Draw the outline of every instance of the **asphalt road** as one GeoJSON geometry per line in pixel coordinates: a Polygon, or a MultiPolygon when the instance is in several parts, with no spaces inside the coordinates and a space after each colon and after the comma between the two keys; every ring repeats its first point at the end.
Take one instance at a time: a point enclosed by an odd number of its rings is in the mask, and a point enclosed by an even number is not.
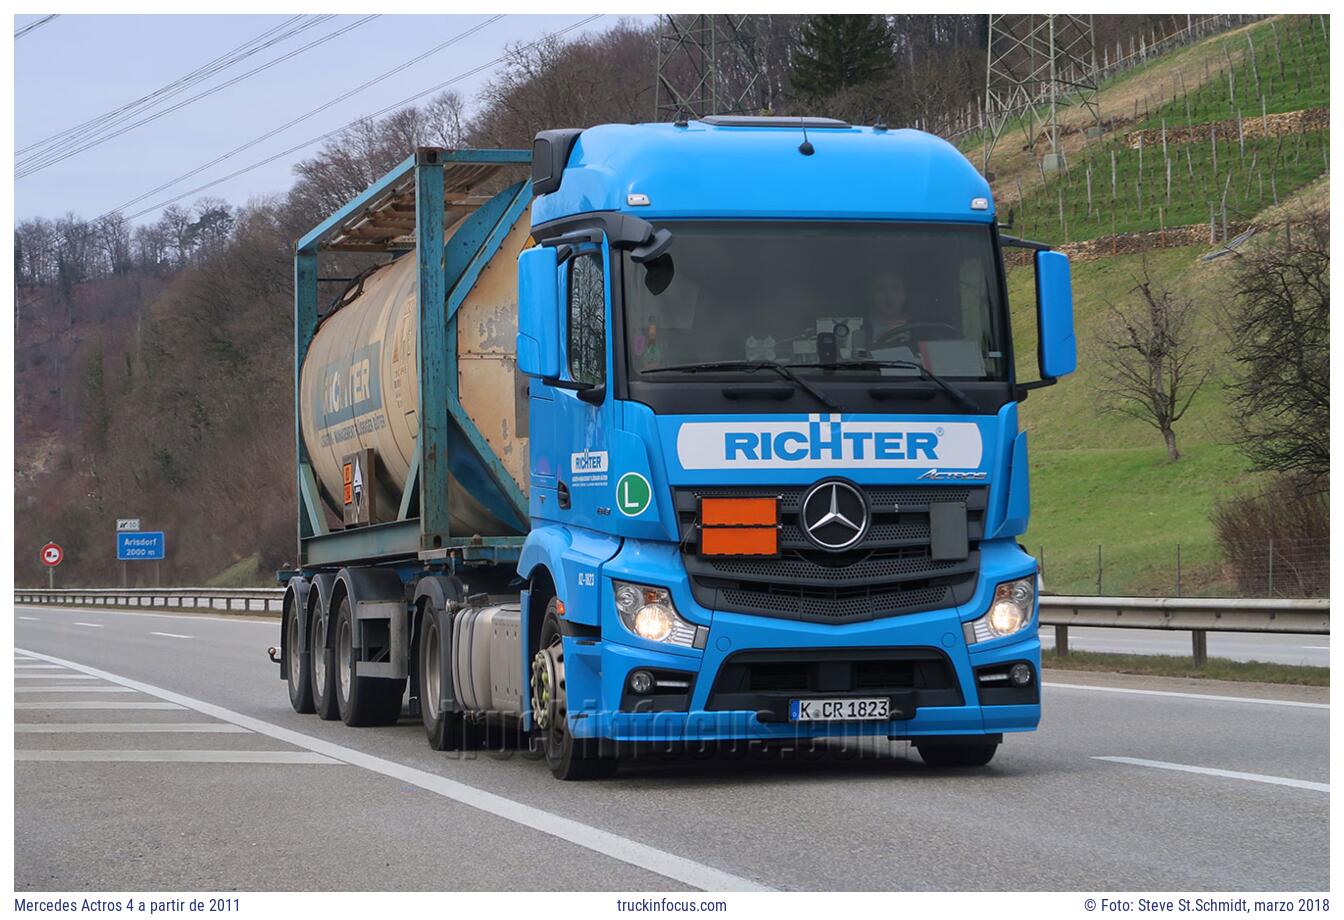
{"type": "MultiPolygon", "coordinates": [[[[1209,632],[1207,636],[1208,656],[1234,660],[1329,667],[1329,636],[1209,632]]],[[[1159,655],[1192,656],[1192,638],[1189,632],[1171,630],[1096,628],[1070,626],[1068,632],[1070,649],[1085,651],[1159,655]]],[[[1054,627],[1043,627],[1041,631],[1042,644],[1048,648],[1054,647],[1054,627]]]]}
{"type": "Polygon", "coordinates": [[[561,784],[540,763],[521,755],[451,755],[428,751],[417,719],[386,729],[355,729],[293,713],[266,647],[279,641],[277,620],[18,607],[15,616],[15,885],[18,890],[553,889],[644,890],[707,888],[962,890],[1323,890],[1328,887],[1328,711],[1324,692],[1102,677],[1047,678],[1042,730],[1008,738],[990,767],[947,774],[928,770],[904,743],[883,743],[859,757],[838,747],[820,759],[783,757],[626,765],[613,781],[561,784]]]}

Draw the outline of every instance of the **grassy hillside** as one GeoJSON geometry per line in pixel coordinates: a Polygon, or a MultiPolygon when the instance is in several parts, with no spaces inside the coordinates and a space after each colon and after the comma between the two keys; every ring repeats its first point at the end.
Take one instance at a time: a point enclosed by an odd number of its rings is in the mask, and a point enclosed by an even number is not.
{"type": "MultiPolygon", "coordinates": [[[[1047,589],[1062,593],[1096,593],[1098,544],[1102,544],[1102,592],[1160,594],[1175,592],[1176,545],[1180,544],[1184,593],[1221,593],[1233,587],[1224,580],[1209,515],[1218,499],[1252,488],[1259,480],[1232,446],[1225,386],[1232,372],[1217,318],[1218,305],[1230,300],[1229,261],[1199,262],[1206,247],[1190,247],[1074,264],[1075,311],[1080,352],[1080,371],[1056,387],[1032,393],[1020,416],[1031,437],[1033,524],[1024,541],[1033,553],[1044,553],[1047,589]],[[1176,430],[1183,458],[1168,463],[1158,432],[1141,421],[1105,412],[1097,347],[1110,304],[1127,301],[1145,265],[1151,279],[1193,299],[1200,307],[1198,334],[1214,371],[1176,430]]],[[[1080,133],[1067,134],[1068,172],[1044,175],[1025,149],[996,154],[996,191],[1001,211],[1015,210],[1015,233],[1052,242],[1092,239],[1106,234],[1207,222],[1226,196],[1229,222],[1276,220],[1328,195],[1328,135],[1323,131],[1265,137],[1218,136],[1216,151],[1206,128],[1193,143],[1145,144],[1142,154],[1124,140],[1130,131],[1167,128],[1168,132],[1233,119],[1260,122],[1260,116],[1329,106],[1329,56],[1320,16],[1283,16],[1239,28],[1156,59],[1106,84],[1100,94],[1103,117],[1121,119],[1117,131],[1085,145],[1080,133]]],[[[1019,368],[1033,368],[1036,357],[1031,269],[1012,269],[1009,274],[1019,368]]],[[[1077,126],[1084,113],[1070,109],[1063,121],[1077,126]]]]}
{"type": "MultiPolygon", "coordinates": [[[[1203,49],[1202,59],[1158,81],[1139,73],[1117,82],[1115,90],[1135,80],[1150,86],[1148,115],[1102,139],[1068,154],[1068,169],[1032,184],[998,182],[1000,210],[1013,209],[1018,232],[1052,242],[1090,239],[1112,233],[1207,222],[1226,205],[1229,223],[1238,222],[1283,199],[1324,172],[1328,164],[1328,132],[1321,130],[1270,137],[1241,137],[1235,127],[1211,141],[1207,124],[1239,119],[1252,130],[1262,126],[1266,115],[1329,106],[1329,51],[1317,16],[1290,16],[1209,40],[1183,54],[1203,49]],[[1141,148],[1131,147],[1125,137],[1130,131],[1164,128],[1173,133],[1169,144],[1149,141],[1141,148]],[[1176,143],[1176,130],[1195,129],[1195,142],[1176,143]],[[1219,58],[1208,53],[1213,47],[1220,50],[1219,58]]],[[[1114,108],[1115,91],[1101,94],[1103,117],[1129,114],[1114,108]]]]}
{"type": "MultiPolygon", "coordinates": [[[[1031,526],[1023,541],[1034,554],[1044,553],[1047,589],[1057,593],[1095,593],[1097,589],[1097,544],[1103,544],[1103,594],[1167,594],[1175,591],[1175,546],[1180,543],[1183,593],[1232,593],[1233,586],[1224,577],[1208,514],[1218,500],[1256,487],[1263,475],[1249,472],[1243,456],[1230,445],[1232,426],[1224,387],[1233,370],[1218,319],[1219,306],[1231,300],[1231,260],[1199,261],[1206,247],[1190,247],[1074,264],[1073,272],[1080,369],[1056,386],[1033,392],[1021,408],[1021,421],[1030,438],[1032,505],[1031,526]],[[1176,429],[1182,458],[1168,463],[1159,433],[1139,420],[1104,412],[1097,344],[1111,303],[1124,304],[1146,264],[1149,277],[1199,304],[1198,334],[1214,371],[1176,429]]],[[[1032,269],[1015,267],[1008,272],[1017,360],[1023,378],[1034,373],[1036,341],[1032,269]]],[[[1293,217],[1329,198],[1328,178],[1305,187],[1294,199],[1259,216],[1266,223],[1293,217]]]]}

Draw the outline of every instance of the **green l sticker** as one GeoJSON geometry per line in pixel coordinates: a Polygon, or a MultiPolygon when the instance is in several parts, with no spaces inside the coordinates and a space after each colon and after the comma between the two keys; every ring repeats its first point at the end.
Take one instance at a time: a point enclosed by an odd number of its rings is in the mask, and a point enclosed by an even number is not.
{"type": "Polygon", "coordinates": [[[617,497],[617,505],[622,514],[629,517],[634,517],[643,513],[649,506],[651,499],[651,487],[649,481],[639,473],[625,473],[619,480],[616,487],[617,497]]]}

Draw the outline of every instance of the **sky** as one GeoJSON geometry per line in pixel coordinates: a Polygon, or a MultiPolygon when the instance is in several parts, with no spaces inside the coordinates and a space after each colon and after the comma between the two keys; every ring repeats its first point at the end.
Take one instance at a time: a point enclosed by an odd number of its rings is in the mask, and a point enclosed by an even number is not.
{"type": "MultiPolygon", "coordinates": [[[[86,130],[61,143],[53,158],[60,162],[15,181],[15,219],[59,216],[70,211],[89,219],[105,213],[315,108],[490,18],[485,13],[466,15],[383,15],[213,94],[91,148],[80,149],[95,138],[86,130]]],[[[23,171],[24,148],[140,98],[292,18],[286,15],[111,15],[65,14],[38,27],[14,42],[16,171],[23,171]]],[[[407,69],[221,163],[124,210],[128,215],[232,172],[494,60],[510,43],[531,41],[585,19],[588,13],[553,15],[508,15],[407,69]]],[[[140,115],[137,120],[180,102],[359,21],[363,15],[338,15],[243,60],[140,115]]],[[[239,206],[252,197],[283,192],[292,184],[292,164],[319,149],[315,144],[185,199],[211,194],[239,206]]],[[[496,67],[492,67],[452,85],[471,106],[496,67]]],[[[567,38],[611,27],[617,18],[608,14],[570,33],[567,38]]],[[[12,20],[16,32],[42,17],[21,14],[12,20]]],[[[154,220],[155,212],[135,220],[154,220]]]]}

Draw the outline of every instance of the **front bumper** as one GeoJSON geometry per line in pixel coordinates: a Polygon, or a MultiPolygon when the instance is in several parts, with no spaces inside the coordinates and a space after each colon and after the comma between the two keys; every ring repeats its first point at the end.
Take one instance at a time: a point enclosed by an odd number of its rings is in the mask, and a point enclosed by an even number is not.
{"type": "MultiPolygon", "coordinates": [[[[709,626],[709,639],[704,650],[672,648],[639,641],[620,626],[608,596],[604,603],[601,639],[566,639],[565,655],[573,735],[624,742],[678,742],[744,740],[776,741],[837,735],[912,738],[946,735],[987,735],[1035,730],[1040,720],[1039,690],[1040,650],[1035,617],[1028,628],[1014,637],[967,645],[961,624],[985,611],[995,583],[1034,572],[1034,561],[1013,546],[984,577],[975,597],[965,606],[845,625],[799,622],[737,613],[711,612],[697,606],[683,584],[669,586],[678,609],[690,621],[709,626]],[[951,693],[925,694],[924,698],[953,705],[917,705],[911,718],[835,723],[791,722],[751,709],[726,709],[712,704],[716,679],[733,654],[746,651],[843,656],[844,649],[867,653],[873,650],[916,651],[945,658],[952,677],[951,693]],[[627,680],[630,672],[639,669],[682,672],[691,676],[691,688],[683,704],[672,711],[631,711],[627,680]],[[976,684],[976,670],[990,665],[1025,661],[1032,667],[1036,703],[984,704],[976,684]]],[[[624,567],[613,578],[667,585],[666,567],[660,580],[637,566],[624,567]]],[[[856,691],[849,693],[810,692],[810,696],[883,695],[856,691]]]]}
{"type": "MultiPolygon", "coordinates": [[[[674,546],[628,539],[620,553],[601,568],[601,638],[566,638],[563,645],[571,729],[575,736],[624,741],[782,740],[841,735],[900,737],[988,735],[1032,731],[1040,722],[1040,648],[1037,617],[1017,636],[967,644],[962,625],[987,611],[997,583],[1034,574],[1037,564],[1011,540],[982,542],[980,578],[973,596],[962,606],[838,625],[707,610],[691,594],[674,546]],[[762,719],[757,709],[727,708],[714,698],[715,680],[733,655],[747,651],[840,658],[858,657],[873,650],[934,655],[946,662],[945,693],[918,693],[913,717],[845,723],[791,723],[776,711],[762,719]],[[708,640],[701,650],[642,641],[622,626],[609,588],[612,579],[667,587],[680,614],[695,625],[708,627],[708,640]],[[675,706],[665,706],[663,712],[641,712],[630,704],[628,677],[637,668],[684,674],[692,684],[675,706]],[[1032,666],[1035,693],[985,700],[977,686],[977,668],[1020,661],[1032,666]]],[[[809,692],[801,696],[881,696],[855,689],[852,693],[809,692]]]]}

